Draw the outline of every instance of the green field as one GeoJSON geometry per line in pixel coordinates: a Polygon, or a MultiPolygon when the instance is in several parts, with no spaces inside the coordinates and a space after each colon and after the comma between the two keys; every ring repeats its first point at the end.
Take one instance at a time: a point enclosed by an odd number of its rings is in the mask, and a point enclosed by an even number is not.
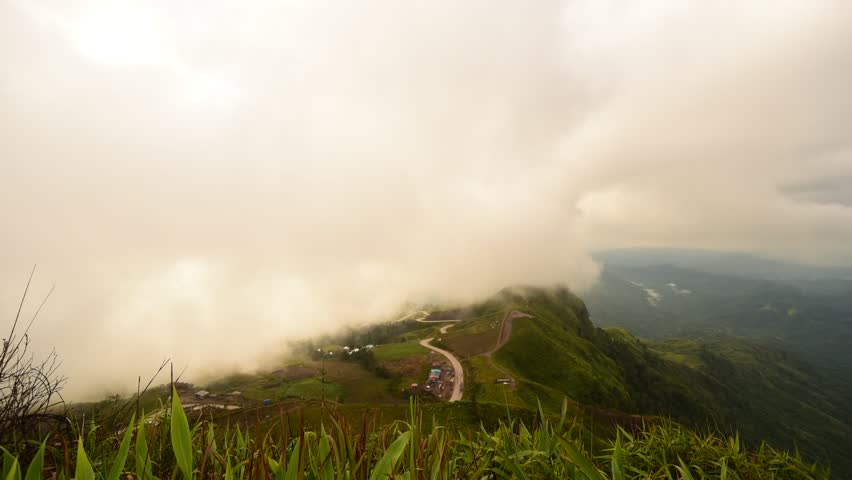
{"type": "Polygon", "coordinates": [[[339,401],[359,403],[365,402],[388,403],[396,403],[404,401],[403,397],[391,393],[395,384],[392,379],[378,377],[358,363],[338,360],[315,361],[306,360],[298,364],[302,370],[309,373],[303,378],[290,379],[274,373],[242,374],[231,375],[220,380],[209,383],[205,388],[214,393],[227,393],[238,390],[246,399],[259,401],[267,399],[276,400],[292,397],[304,399],[318,399],[322,398],[323,373],[324,368],[325,398],[339,401]]]}
{"type": "Polygon", "coordinates": [[[377,361],[383,362],[397,360],[426,354],[430,351],[426,348],[421,346],[417,340],[413,340],[407,342],[386,344],[377,346],[373,349],[373,353],[377,361]]]}
{"type": "Polygon", "coordinates": [[[344,389],[339,385],[334,383],[328,382],[323,383],[322,381],[315,378],[310,378],[288,384],[284,393],[285,397],[291,397],[306,400],[312,400],[324,398],[329,400],[336,401],[341,400],[344,394],[344,389]]]}
{"type": "Polygon", "coordinates": [[[500,404],[506,404],[519,407],[527,406],[526,402],[518,395],[517,390],[508,385],[495,384],[495,379],[504,378],[508,375],[494,367],[491,359],[480,356],[468,359],[463,364],[466,374],[466,394],[470,396],[473,401],[500,404]]]}

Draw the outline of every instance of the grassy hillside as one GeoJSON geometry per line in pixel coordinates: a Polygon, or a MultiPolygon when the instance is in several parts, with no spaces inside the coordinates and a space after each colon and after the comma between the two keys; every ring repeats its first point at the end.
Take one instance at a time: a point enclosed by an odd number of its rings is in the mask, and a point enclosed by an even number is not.
{"type": "MultiPolygon", "coordinates": [[[[525,288],[504,291],[477,307],[478,312],[518,309],[534,316],[515,319],[511,340],[492,357],[517,377],[518,385],[512,397],[524,399],[523,389],[536,385],[564,394],[583,405],[645,415],[665,415],[684,423],[695,425],[715,425],[726,431],[740,430],[747,441],[756,442],[766,438],[787,448],[798,447],[817,458],[829,458],[842,469],[849,469],[844,456],[852,442],[852,422],[845,407],[847,399],[840,393],[829,389],[827,380],[793,355],[730,337],[720,337],[709,340],[676,340],[661,342],[643,342],[622,329],[598,329],[593,326],[583,302],[566,291],[525,288]]],[[[552,393],[543,397],[552,406],[558,395],[552,393]]],[[[490,394],[486,398],[500,397],[490,394]]]]}

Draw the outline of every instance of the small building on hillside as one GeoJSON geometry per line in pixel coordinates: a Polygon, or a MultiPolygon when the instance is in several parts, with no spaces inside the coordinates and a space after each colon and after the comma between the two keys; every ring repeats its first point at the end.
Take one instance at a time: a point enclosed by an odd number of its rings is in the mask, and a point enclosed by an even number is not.
{"type": "Polygon", "coordinates": [[[206,398],[210,395],[210,392],[209,392],[205,390],[200,390],[194,393],[194,395],[196,399],[202,400],[206,398]]]}

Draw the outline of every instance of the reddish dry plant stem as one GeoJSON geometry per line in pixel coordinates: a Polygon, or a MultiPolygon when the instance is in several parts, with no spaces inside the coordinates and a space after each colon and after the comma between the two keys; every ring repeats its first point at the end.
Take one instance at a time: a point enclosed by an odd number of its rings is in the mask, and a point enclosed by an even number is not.
{"type": "MultiPolygon", "coordinates": [[[[213,445],[215,441],[215,438],[211,438],[211,440],[205,449],[200,466],[199,478],[204,479],[205,470],[207,461],[213,445]]],[[[213,428],[212,423],[208,426],[211,430],[213,428]]]]}
{"type": "Polygon", "coordinates": [[[61,442],[63,450],[63,455],[65,475],[66,480],[71,478],[71,468],[70,453],[67,440],[61,433],[57,432],[56,436],[61,442]]]}

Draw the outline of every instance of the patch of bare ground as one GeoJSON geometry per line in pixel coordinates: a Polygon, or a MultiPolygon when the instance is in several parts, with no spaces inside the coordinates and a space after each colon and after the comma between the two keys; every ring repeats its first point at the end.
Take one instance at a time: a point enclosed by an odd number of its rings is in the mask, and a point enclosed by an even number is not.
{"type": "Polygon", "coordinates": [[[417,377],[422,375],[424,367],[429,364],[429,355],[421,355],[423,356],[410,357],[399,359],[386,361],[382,363],[382,366],[388,370],[392,375],[404,377],[417,377]]]}
{"type": "Polygon", "coordinates": [[[445,338],[441,340],[450,350],[462,358],[468,358],[490,352],[493,348],[497,337],[494,331],[481,332],[483,333],[456,336],[445,338]]]}

